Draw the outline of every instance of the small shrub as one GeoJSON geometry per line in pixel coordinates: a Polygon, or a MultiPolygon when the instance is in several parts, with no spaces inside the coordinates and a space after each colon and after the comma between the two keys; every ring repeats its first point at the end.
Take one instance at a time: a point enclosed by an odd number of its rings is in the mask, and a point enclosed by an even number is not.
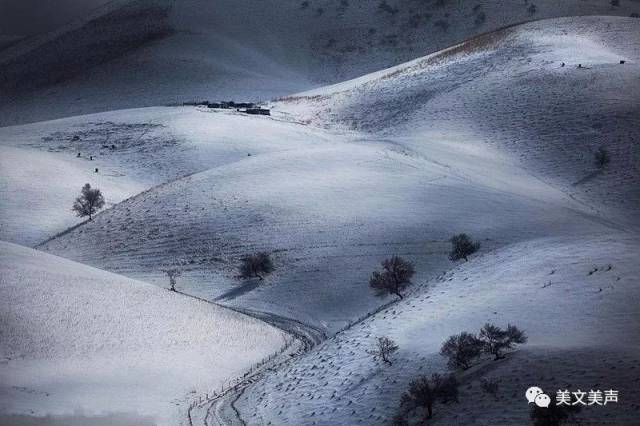
{"type": "Polygon", "coordinates": [[[605,147],[601,147],[595,151],[594,156],[594,161],[597,167],[601,169],[605,167],[610,161],[610,155],[608,151],[605,147]]]}
{"type": "Polygon", "coordinates": [[[271,273],[274,269],[272,261],[268,253],[264,252],[260,252],[255,254],[244,257],[241,262],[240,268],[240,276],[243,278],[251,278],[255,277],[263,281],[263,275],[271,273]]]}
{"type": "Polygon", "coordinates": [[[169,269],[164,269],[163,271],[168,277],[169,278],[170,290],[175,292],[176,290],[176,278],[180,276],[181,276],[182,272],[180,269],[176,268],[173,268],[169,269]]]}
{"type": "Polygon", "coordinates": [[[530,15],[533,15],[537,13],[537,6],[535,4],[531,4],[528,8],[527,10],[530,15]]]}
{"type": "Polygon", "coordinates": [[[480,246],[481,246],[479,242],[473,242],[467,234],[463,233],[461,234],[455,235],[449,240],[452,244],[452,249],[449,255],[450,260],[455,261],[462,259],[468,262],[468,256],[469,256],[479,250],[480,246]]]}

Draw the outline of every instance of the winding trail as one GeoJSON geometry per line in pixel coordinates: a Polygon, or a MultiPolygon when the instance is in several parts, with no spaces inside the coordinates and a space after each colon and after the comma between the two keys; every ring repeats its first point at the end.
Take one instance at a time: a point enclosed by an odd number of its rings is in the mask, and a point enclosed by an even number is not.
{"type": "MultiPolygon", "coordinates": [[[[208,426],[247,425],[235,404],[247,388],[292,359],[308,351],[327,338],[326,333],[318,328],[293,319],[270,313],[247,309],[224,307],[265,322],[281,330],[292,337],[292,341],[261,366],[248,373],[234,385],[223,392],[189,407],[187,413],[189,426],[208,426]]],[[[209,303],[216,303],[198,298],[209,303]]],[[[185,296],[194,297],[182,292],[185,296]]]]}

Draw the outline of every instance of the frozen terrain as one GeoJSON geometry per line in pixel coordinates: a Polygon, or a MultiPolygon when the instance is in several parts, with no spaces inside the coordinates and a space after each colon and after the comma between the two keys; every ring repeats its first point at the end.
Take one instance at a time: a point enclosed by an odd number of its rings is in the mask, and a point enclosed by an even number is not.
{"type": "MultiPolygon", "coordinates": [[[[590,208],[594,214],[607,216],[636,227],[640,206],[640,92],[637,77],[640,65],[640,21],[632,18],[584,17],[541,21],[522,25],[482,36],[429,56],[347,82],[286,98],[275,108],[296,113],[298,118],[317,125],[358,129],[368,134],[390,136],[405,148],[426,153],[435,142],[449,146],[472,146],[483,151],[493,149],[518,160],[525,171],[553,185],[590,208]],[[601,145],[609,151],[617,166],[600,171],[594,166],[593,153],[601,145]]],[[[479,160],[474,166],[487,169],[488,176],[493,179],[493,171],[479,160]]]]}
{"type": "MultiPolygon", "coordinates": [[[[456,233],[468,232],[490,249],[545,236],[579,236],[607,228],[618,230],[637,227],[638,189],[637,156],[634,141],[638,136],[632,113],[638,111],[638,97],[634,88],[618,85],[606,96],[617,99],[624,117],[610,116],[607,125],[628,137],[610,139],[610,134],[574,127],[589,134],[566,145],[566,124],[587,114],[603,117],[602,101],[589,104],[568,102],[562,115],[527,98],[532,115],[547,125],[534,126],[517,113],[496,117],[482,87],[492,84],[504,92],[520,89],[523,72],[541,73],[545,66],[528,60],[539,55],[558,55],[558,44],[532,42],[545,24],[551,39],[556,26],[575,32],[570,38],[580,40],[580,28],[592,28],[590,38],[600,36],[606,53],[609,39],[620,39],[620,55],[630,63],[610,65],[609,79],[630,80],[637,67],[637,20],[629,18],[584,18],[523,25],[506,35],[496,34],[495,46],[437,54],[446,58],[428,67],[429,59],[306,95],[290,97],[274,105],[282,113],[271,118],[241,117],[247,122],[278,123],[285,133],[275,137],[265,130],[260,134],[270,145],[254,137],[241,158],[156,187],[106,211],[89,224],[45,243],[41,249],[128,276],[165,285],[160,270],[164,264],[181,264],[186,271],[181,280],[183,290],[227,304],[289,316],[334,331],[375,308],[380,303],[368,289],[367,277],[383,257],[396,253],[417,262],[418,280],[430,279],[449,267],[447,238],[456,233]],[[240,257],[260,249],[273,253],[277,271],[263,283],[239,281],[236,276],[240,257]],[[603,172],[596,173],[585,189],[570,184],[566,176],[582,177],[594,172],[592,152],[599,145],[610,147],[615,162],[603,172]],[[518,51],[521,59],[503,62],[498,52],[518,51]],[[345,129],[346,114],[353,114],[356,130],[345,129]],[[496,66],[474,77],[479,62],[496,66]],[[452,109],[431,107],[429,99],[440,99],[452,109]],[[427,86],[430,92],[423,105],[419,97],[427,86]],[[467,105],[467,114],[456,115],[459,105],[467,105]],[[303,125],[293,119],[324,126],[303,125]],[[481,113],[489,115],[485,125],[481,113]]],[[[180,107],[192,124],[202,122],[202,131],[216,145],[216,129],[230,115],[180,107]]],[[[581,86],[569,82],[582,77],[569,74],[561,87],[538,85],[538,91],[553,96],[573,96],[581,86]]]]}
{"type": "Polygon", "coordinates": [[[607,0],[536,0],[535,5],[519,0],[479,1],[453,0],[215,0],[115,0],[89,16],[52,32],[23,40],[0,52],[0,126],[102,111],[203,99],[238,98],[267,99],[275,95],[284,95],[357,76],[403,62],[445,48],[474,35],[528,20],[562,16],[605,14],[626,16],[640,12],[640,6],[636,1],[624,0],[614,8],[607,0]]]}
{"type": "Polygon", "coordinates": [[[108,413],[135,413],[159,424],[173,425],[182,420],[190,398],[210,392],[243,373],[249,367],[277,350],[285,343],[283,334],[264,323],[196,299],[13,244],[0,243],[0,268],[2,272],[0,283],[0,412],[26,414],[37,416],[73,414],[91,416],[108,413]]]}
{"type": "Polygon", "coordinates": [[[573,14],[629,14],[638,3],[624,0],[618,9],[606,1],[540,1],[534,14],[521,1],[479,2],[479,9],[465,1],[339,2],[235,2],[139,1],[115,1],[86,21],[2,50],[5,77],[24,72],[34,87],[10,86],[11,96],[0,101],[2,125],[114,109],[110,111],[0,128],[0,241],[2,281],[2,348],[0,413],[68,415],[77,406],[90,415],[155,417],[162,424],[186,423],[185,408],[282,347],[288,331],[308,353],[299,358],[286,353],[222,399],[197,405],[193,424],[388,424],[407,385],[418,374],[444,371],[444,360],[436,353],[447,335],[477,330],[487,321],[524,327],[531,341],[500,363],[486,360],[463,375],[461,406],[436,407],[436,423],[449,424],[472,418],[479,424],[521,424],[529,413],[522,394],[528,386],[619,389],[624,399],[618,406],[584,410],[601,423],[633,424],[640,407],[634,392],[639,383],[638,260],[639,254],[640,18],[595,16],[543,20],[502,29],[403,64],[352,80],[273,100],[271,117],[197,107],[159,105],[187,100],[241,96],[249,100],[306,89],[436,51],[473,35],[526,19],[573,14]],[[373,296],[367,279],[383,258],[396,254],[415,262],[417,271],[412,292],[403,302],[373,296]],[[104,191],[108,207],[86,223],[72,215],[69,207],[86,181],[104,191]],[[257,250],[271,253],[276,270],[262,281],[238,279],[240,258],[257,250]],[[460,266],[448,260],[449,237],[464,231],[483,244],[479,253],[460,266]],[[377,365],[366,352],[381,334],[394,338],[401,348],[392,367],[377,365]],[[161,289],[168,284],[162,269],[179,266],[178,294],[161,289]],[[499,401],[479,391],[483,376],[500,382],[499,401]],[[611,154],[611,163],[598,169],[592,153],[603,145],[611,154]],[[67,75],[56,67],[77,60],[90,66],[67,75]],[[48,56],[44,52],[79,54],[77,59],[48,56]],[[282,328],[278,331],[240,311],[282,328]],[[93,53],[109,60],[95,64],[93,53]],[[338,333],[317,347],[312,344],[338,333]]]}
{"type": "Polygon", "coordinates": [[[389,424],[398,407],[401,394],[418,375],[446,371],[446,360],[437,353],[447,336],[464,331],[477,332],[487,321],[505,327],[508,322],[524,329],[530,338],[528,344],[508,358],[497,362],[488,357],[460,376],[461,384],[460,405],[436,406],[434,424],[528,424],[528,410],[523,391],[536,384],[555,396],[556,389],[618,389],[621,395],[620,404],[604,407],[585,407],[579,419],[595,424],[636,424],[640,401],[637,391],[640,381],[640,319],[637,314],[640,297],[638,257],[640,253],[639,239],[610,231],[607,235],[574,238],[545,238],[522,243],[473,259],[417,289],[412,295],[347,330],[245,391],[236,404],[247,424],[289,424],[310,425],[353,424],[382,425],[389,424]],[[375,361],[369,353],[379,335],[395,339],[400,348],[391,366],[375,361]],[[497,399],[480,388],[481,378],[489,378],[499,383],[497,399]]]}

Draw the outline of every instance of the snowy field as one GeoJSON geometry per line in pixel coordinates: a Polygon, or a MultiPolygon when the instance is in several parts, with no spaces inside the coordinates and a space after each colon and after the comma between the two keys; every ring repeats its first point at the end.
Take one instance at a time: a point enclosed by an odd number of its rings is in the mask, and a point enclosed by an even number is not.
{"type": "Polygon", "coordinates": [[[637,394],[640,363],[640,319],[636,313],[640,299],[638,255],[640,240],[613,232],[606,236],[537,239],[492,252],[463,264],[419,288],[410,296],[331,339],[243,394],[237,404],[244,419],[253,424],[298,424],[302,425],[359,424],[388,425],[397,411],[401,393],[408,389],[408,382],[420,375],[446,371],[446,360],[437,353],[448,336],[465,331],[476,333],[488,321],[505,328],[509,322],[525,330],[530,340],[520,351],[504,360],[484,359],[461,376],[460,405],[436,406],[435,424],[526,424],[528,413],[523,391],[535,384],[552,393],[559,389],[619,389],[625,400],[613,407],[585,407],[581,420],[603,424],[615,418],[614,424],[634,424],[640,407],[640,398],[637,394]],[[375,337],[391,337],[400,347],[391,367],[375,360],[366,352],[374,349],[375,337]],[[483,377],[499,382],[498,400],[479,388],[483,377]]]}
{"type": "Polygon", "coordinates": [[[0,51],[0,126],[104,111],[205,99],[246,98],[241,100],[263,100],[333,83],[398,64],[450,46],[474,35],[528,20],[562,16],[603,14],[625,16],[640,12],[640,6],[635,1],[623,0],[618,7],[612,7],[608,0],[535,0],[535,7],[521,0],[440,0],[436,1],[408,0],[259,0],[115,0],[86,18],[46,34],[26,39],[0,51]]]}
{"type": "Polygon", "coordinates": [[[115,1],[91,19],[2,50],[0,57],[9,73],[25,70],[38,82],[38,66],[57,59],[39,53],[60,45],[85,55],[87,39],[126,49],[106,52],[109,60],[68,79],[21,90],[31,94],[0,102],[1,125],[67,116],[57,120],[0,127],[0,379],[0,422],[30,422],[15,415],[58,416],[49,423],[80,424],[87,415],[99,422],[186,424],[186,407],[280,349],[292,328],[332,337],[307,353],[268,371],[228,400],[236,401],[219,416],[199,410],[196,424],[388,424],[409,381],[419,375],[446,370],[438,351],[447,335],[478,330],[486,321],[515,324],[527,331],[529,343],[500,362],[485,360],[461,375],[461,404],[436,408],[435,423],[523,424],[529,412],[522,395],[528,386],[619,389],[623,399],[617,407],[586,407],[580,418],[601,423],[634,424],[640,401],[633,393],[640,382],[639,266],[640,160],[640,19],[602,16],[545,20],[503,29],[415,60],[345,82],[270,101],[271,117],[167,104],[187,100],[241,96],[248,100],[305,90],[423,55],[487,30],[523,20],[551,16],[608,13],[629,16],[637,3],[624,1],[617,9],[604,0],[539,1],[534,14],[520,1],[478,2],[479,8],[460,0],[441,3],[350,1],[341,10],[327,0],[304,2],[215,2],[227,15],[215,13],[210,1],[115,1]],[[404,301],[375,297],[368,284],[370,273],[392,254],[415,262],[414,288],[404,301]],[[104,192],[107,207],[86,223],[71,213],[72,202],[87,181],[104,192]],[[238,279],[240,258],[259,251],[271,253],[276,270],[262,281],[238,279]],[[454,264],[448,258],[450,236],[463,231],[483,245],[468,263],[454,264]],[[392,367],[377,364],[369,354],[375,337],[391,336],[400,347],[392,367]],[[178,293],[167,291],[168,280],[161,270],[179,266],[178,293]],[[592,153],[603,145],[611,154],[610,164],[598,169],[592,153]],[[483,377],[499,382],[498,400],[479,389],[483,377]],[[283,325],[283,331],[226,308],[242,310],[283,325]],[[125,29],[134,47],[112,37],[125,29]],[[357,323],[385,303],[389,306],[357,323]],[[368,31],[379,24],[389,32],[368,31]],[[154,70],[152,78],[136,70],[154,70]]]}
{"type": "Polygon", "coordinates": [[[0,320],[0,412],[26,414],[35,416],[76,414],[79,418],[110,414],[131,413],[164,425],[173,425],[183,420],[190,398],[212,391],[243,373],[247,368],[279,349],[285,342],[281,332],[261,322],[189,297],[163,290],[158,287],[109,273],[13,244],[1,243],[0,320]]]}
{"type": "MultiPolygon", "coordinates": [[[[558,44],[534,44],[530,41],[542,24],[526,24],[493,47],[442,55],[444,63],[429,65],[430,59],[274,104],[280,113],[271,118],[236,117],[244,123],[276,123],[281,133],[273,134],[255,125],[233,139],[247,141],[233,163],[216,163],[206,170],[147,191],[99,215],[94,222],[42,245],[43,250],[128,276],[166,286],[160,270],[165,265],[184,264],[185,274],[180,279],[183,290],[227,304],[290,316],[334,331],[375,308],[381,302],[368,291],[368,275],[386,255],[401,254],[416,262],[419,280],[430,279],[451,266],[446,256],[450,235],[466,231],[490,249],[545,236],[578,236],[608,229],[619,230],[637,226],[638,190],[637,157],[621,153],[636,151],[637,126],[623,118],[609,124],[630,137],[609,140],[609,133],[594,133],[567,145],[563,123],[585,114],[604,116],[600,103],[566,105],[563,116],[526,98],[538,120],[546,122],[545,128],[526,125],[527,114],[506,114],[499,121],[489,106],[483,108],[484,86],[496,81],[503,81],[502,91],[519,88],[522,69],[533,74],[534,65],[525,58],[542,54],[557,55],[558,44]],[[240,257],[260,249],[273,253],[277,271],[259,286],[252,282],[243,285],[236,277],[240,257]],[[586,191],[565,181],[562,174],[578,178],[594,172],[592,151],[601,144],[611,148],[615,164],[593,179],[586,191]],[[520,51],[521,60],[501,62],[500,50],[520,51]],[[485,111],[493,124],[485,133],[477,122],[485,111]],[[453,110],[430,108],[429,99],[440,99],[453,110]],[[494,71],[478,72],[477,60],[484,64],[496,63],[494,71]],[[460,103],[476,112],[456,115],[460,103]],[[424,106],[418,100],[426,86],[430,93],[424,106]],[[357,123],[356,130],[344,129],[349,118],[357,123]],[[459,102],[449,101],[456,89],[461,92],[459,102]],[[511,128],[523,128],[529,132],[511,133],[511,128]],[[400,110],[387,116],[396,104],[400,110]]],[[[596,26],[590,37],[601,34],[605,53],[608,40],[629,40],[620,54],[632,63],[612,66],[610,75],[629,80],[636,69],[637,47],[633,42],[638,23],[635,19],[584,18],[569,22],[548,21],[549,32],[557,26],[578,31],[596,26]]],[[[230,115],[188,108],[174,108],[215,147],[219,144],[218,130],[230,115]]],[[[621,111],[638,112],[638,95],[621,85],[607,96],[620,98],[621,111]]],[[[575,85],[538,87],[558,97],[575,93],[575,85]]]]}

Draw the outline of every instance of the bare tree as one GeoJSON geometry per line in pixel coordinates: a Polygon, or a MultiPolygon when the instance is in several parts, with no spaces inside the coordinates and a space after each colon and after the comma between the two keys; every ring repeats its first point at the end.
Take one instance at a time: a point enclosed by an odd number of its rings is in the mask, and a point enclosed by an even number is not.
{"type": "Polygon", "coordinates": [[[169,269],[165,269],[161,270],[169,277],[170,290],[175,292],[176,290],[176,283],[177,285],[176,278],[180,276],[181,276],[182,272],[180,269],[176,268],[173,268],[169,269]]]}
{"type": "Polygon", "coordinates": [[[399,348],[393,340],[385,336],[381,337],[378,337],[376,341],[376,346],[375,350],[368,352],[374,356],[374,359],[379,359],[388,364],[392,366],[391,357],[399,348]]]}
{"type": "Polygon", "coordinates": [[[92,221],[92,215],[94,214],[103,207],[105,203],[104,198],[100,190],[92,188],[90,184],[86,182],[81,191],[81,195],[77,197],[72,207],[72,211],[76,212],[77,216],[82,217],[89,216],[89,220],[92,221]]]}
{"type": "Polygon", "coordinates": [[[597,167],[601,169],[605,167],[610,161],[610,155],[608,151],[605,147],[600,147],[599,149],[595,151],[594,156],[594,161],[597,167]]]}
{"type": "Polygon", "coordinates": [[[250,278],[255,277],[260,279],[258,280],[263,280],[263,275],[271,273],[274,269],[272,261],[268,253],[264,252],[260,252],[255,254],[244,257],[241,262],[240,268],[240,276],[243,278],[250,278]]]}
{"type": "Polygon", "coordinates": [[[436,402],[440,401],[444,403],[453,402],[458,402],[458,382],[453,375],[443,376],[436,373],[429,378],[425,376],[421,376],[410,383],[409,390],[403,394],[401,401],[401,407],[405,414],[418,408],[422,408],[426,410],[426,417],[425,422],[433,417],[433,406],[436,402]]]}
{"type": "Polygon", "coordinates": [[[469,368],[473,360],[481,355],[483,348],[483,342],[479,340],[476,336],[470,333],[464,332],[459,334],[450,336],[443,344],[440,351],[440,354],[448,359],[448,367],[453,370],[459,368],[465,370],[469,368]]]}
{"type": "Polygon", "coordinates": [[[480,247],[480,242],[473,242],[467,234],[462,233],[454,236],[449,240],[452,244],[452,249],[449,255],[450,260],[455,261],[462,259],[468,262],[468,256],[476,252],[480,247]]]}
{"type": "Polygon", "coordinates": [[[393,294],[403,299],[402,291],[411,283],[411,279],[415,273],[414,264],[398,256],[394,256],[384,260],[381,264],[383,268],[382,272],[374,271],[369,280],[370,287],[377,291],[377,295],[393,294]]]}
{"type": "Polygon", "coordinates": [[[495,356],[495,361],[504,358],[503,351],[513,349],[514,345],[526,343],[528,339],[524,331],[520,330],[515,326],[509,324],[506,330],[504,330],[499,327],[487,322],[481,330],[479,337],[483,344],[485,351],[495,356]]]}

